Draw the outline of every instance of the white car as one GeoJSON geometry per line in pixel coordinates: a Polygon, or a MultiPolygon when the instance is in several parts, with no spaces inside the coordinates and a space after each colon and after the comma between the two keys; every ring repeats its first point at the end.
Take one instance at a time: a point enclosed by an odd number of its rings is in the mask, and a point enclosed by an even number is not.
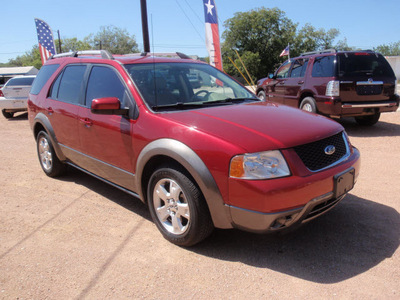
{"type": "Polygon", "coordinates": [[[4,117],[8,119],[13,117],[15,112],[27,111],[27,103],[29,92],[31,88],[33,80],[35,79],[36,75],[29,76],[19,76],[9,79],[0,91],[0,108],[4,117]]]}

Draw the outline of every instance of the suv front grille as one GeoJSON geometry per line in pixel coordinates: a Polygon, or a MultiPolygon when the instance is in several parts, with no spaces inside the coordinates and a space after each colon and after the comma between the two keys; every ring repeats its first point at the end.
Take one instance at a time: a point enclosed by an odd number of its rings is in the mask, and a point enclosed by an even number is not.
{"type": "Polygon", "coordinates": [[[342,132],[330,137],[314,142],[295,147],[294,148],[295,151],[309,170],[314,172],[328,167],[335,164],[345,157],[349,155],[347,142],[343,132],[342,132]],[[326,154],[327,148],[329,146],[334,146],[335,150],[333,154],[330,155],[326,154]]]}

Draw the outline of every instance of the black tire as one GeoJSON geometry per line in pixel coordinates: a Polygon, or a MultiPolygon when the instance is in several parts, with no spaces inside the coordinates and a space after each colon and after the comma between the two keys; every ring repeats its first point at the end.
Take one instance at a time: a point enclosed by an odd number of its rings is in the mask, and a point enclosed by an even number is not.
{"type": "Polygon", "coordinates": [[[7,112],[4,110],[2,110],[2,112],[3,116],[7,119],[13,118],[14,114],[13,112],[7,112]]]}
{"type": "Polygon", "coordinates": [[[153,220],[157,227],[164,237],[164,238],[173,243],[180,246],[192,246],[202,241],[210,235],[214,227],[206,203],[202,194],[194,182],[179,168],[167,165],[155,171],[152,175],[149,181],[147,193],[149,209],[153,220]]]}
{"type": "Polygon", "coordinates": [[[262,90],[260,91],[259,91],[257,95],[259,99],[263,100],[264,101],[268,100],[267,99],[265,92],[262,90]]]}
{"type": "Polygon", "coordinates": [[[299,108],[302,110],[309,111],[307,112],[317,113],[317,108],[315,99],[312,97],[305,97],[301,102],[299,108]]]}
{"type": "Polygon", "coordinates": [[[381,114],[379,113],[377,113],[373,115],[361,116],[355,117],[356,122],[360,125],[365,126],[371,126],[377,123],[379,120],[381,114]]]}
{"type": "Polygon", "coordinates": [[[40,164],[43,170],[47,176],[51,177],[55,177],[63,174],[66,169],[66,165],[61,162],[58,158],[54,150],[54,148],[48,135],[45,131],[40,131],[37,136],[37,151],[40,164]]]}

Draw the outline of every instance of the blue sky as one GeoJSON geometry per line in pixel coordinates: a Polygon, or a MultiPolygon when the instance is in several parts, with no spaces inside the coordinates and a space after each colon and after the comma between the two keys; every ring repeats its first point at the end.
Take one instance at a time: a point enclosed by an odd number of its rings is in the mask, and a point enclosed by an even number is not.
{"type": "MultiPolygon", "coordinates": [[[[91,33],[96,33],[101,26],[112,25],[127,29],[129,33],[134,34],[141,50],[143,48],[140,9],[140,0],[80,0],[61,1],[49,0],[12,0],[1,4],[1,11],[2,31],[0,35],[0,62],[3,63],[30,50],[37,40],[34,18],[39,18],[47,22],[55,33],[60,30],[61,38],[70,38],[75,37],[82,39],[91,33]]],[[[370,49],[382,44],[389,44],[400,40],[400,0],[341,0],[331,1],[319,0],[287,1],[253,0],[215,0],[220,21],[220,33],[224,31],[223,22],[228,19],[233,17],[236,12],[243,12],[263,6],[267,8],[277,7],[285,12],[286,16],[301,27],[308,22],[315,27],[327,29],[336,28],[340,30],[339,40],[346,38],[349,45],[366,49],[370,49]]],[[[208,56],[205,46],[203,4],[202,0],[147,0],[151,49],[157,52],[171,52],[178,51],[188,54],[196,54],[202,56],[208,56]]]]}

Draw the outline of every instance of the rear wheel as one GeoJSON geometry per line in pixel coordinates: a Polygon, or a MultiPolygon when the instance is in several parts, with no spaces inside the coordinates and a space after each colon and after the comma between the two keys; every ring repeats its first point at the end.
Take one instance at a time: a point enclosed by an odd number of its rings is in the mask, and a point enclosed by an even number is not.
{"type": "Polygon", "coordinates": [[[317,108],[315,100],[313,97],[305,97],[302,101],[299,108],[302,110],[309,111],[307,112],[317,113],[317,108]]]}
{"type": "Polygon", "coordinates": [[[375,124],[379,121],[380,115],[380,113],[377,113],[373,115],[361,116],[355,117],[356,122],[360,125],[365,126],[371,126],[375,124]]]}
{"type": "Polygon", "coordinates": [[[13,118],[14,114],[13,112],[7,112],[4,110],[2,110],[2,112],[3,116],[7,119],[13,118]]]}
{"type": "Polygon", "coordinates": [[[45,131],[39,131],[37,138],[37,151],[40,164],[44,172],[50,177],[55,177],[60,175],[66,171],[66,167],[58,158],[55,152],[52,144],[50,139],[48,135],[45,131]]]}
{"type": "Polygon", "coordinates": [[[173,166],[165,166],[155,171],[150,179],[147,192],[149,209],[153,220],[159,230],[167,240],[177,245],[184,246],[191,246],[203,240],[210,235],[213,229],[212,221],[205,201],[199,189],[189,177],[180,169],[173,166]]]}

